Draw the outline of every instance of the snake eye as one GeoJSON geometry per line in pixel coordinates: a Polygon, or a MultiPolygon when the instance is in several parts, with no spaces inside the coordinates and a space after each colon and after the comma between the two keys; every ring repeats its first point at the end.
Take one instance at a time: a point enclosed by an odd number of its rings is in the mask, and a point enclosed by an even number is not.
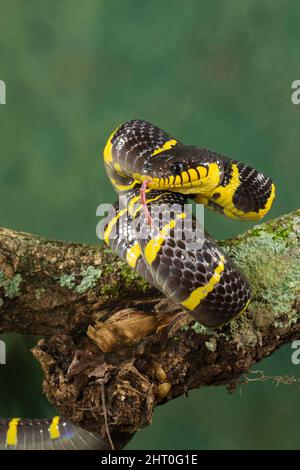
{"type": "Polygon", "coordinates": [[[181,162],[177,162],[171,166],[171,171],[172,175],[176,176],[177,175],[181,175],[181,174],[185,169],[186,171],[187,165],[185,163],[181,162]]]}

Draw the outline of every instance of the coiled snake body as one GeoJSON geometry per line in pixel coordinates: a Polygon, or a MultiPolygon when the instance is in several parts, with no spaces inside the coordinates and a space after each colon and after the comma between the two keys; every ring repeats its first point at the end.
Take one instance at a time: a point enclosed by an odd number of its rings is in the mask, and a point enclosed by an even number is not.
{"type": "Polygon", "coordinates": [[[204,231],[196,248],[190,248],[193,237],[192,230],[196,225],[196,220],[192,216],[190,228],[180,231],[180,237],[175,236],[176,226],[189,218],[184,208],[188,197],[233,219],[256,221],[260,219],[269,211],[275,196],[275,187],[271,179],[249,166],[202,148],[182,145],[179,141],[152,124],[138,119],[122,124],[109,138],[104,151],[104,156],[106,171],[115,189],[127,202],[121,208],[116,204],[116,213],[109,219],[102,236],[115,252],[148,281],[204,325],[214,327],[224,324],[245,310],[250,300],[251,287],[244,275],[210,236],[204,231]],[[146,224],[151,225],[151,219],[155,216],[155,231],[145,230],[146,224]],[[169,217],[167,222],[163,221],[166,213],[169,217]]]}
{"type": "MultiPolygon", "coordinates": [[[[229,321],[246,309],[250,299],[251,288],[244,275],[210,236],[204,231],[194,246],[190,244],[195,241],[196,219],[191,215],[191,225],[179,231],[181,236],[176,236],[176,228],[188,218],[185,204],[189,198],[231,218],[252,221],[259,220],[269,211],[275,196],[275,187],[271,179],[249,166],[202,148],[182,145],[179,141],[152,124],[141,120],[132,120],[118,127],[108,140],[104,152],[105,169],[112,184],[121,197],[122,206],[117,203],[114,211],[106,221],[102,233],[105,242],[123,259],[144,278],[203,324],[214,328],[229,321]]],[[[84,430],[56,416],[51,420],[23,420],[16,418],[9,420],[0,420],[0,449],[107,449],[111,447],[98,435],[84,430]]]]}

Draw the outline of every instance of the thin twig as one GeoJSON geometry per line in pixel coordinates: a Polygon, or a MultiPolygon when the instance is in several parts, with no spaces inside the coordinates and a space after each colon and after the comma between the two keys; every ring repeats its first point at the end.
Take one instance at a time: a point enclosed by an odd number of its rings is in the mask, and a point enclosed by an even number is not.
{"type": "Polygon", "coordinates": [[[104,418],[106,431],[108,440],[112,450],[116,450],[115,449],[110,433],[109,429],[107,413],[105,395],[105,390],[103,382],[101,385],[101,391],[102,403],[104,418]]]}

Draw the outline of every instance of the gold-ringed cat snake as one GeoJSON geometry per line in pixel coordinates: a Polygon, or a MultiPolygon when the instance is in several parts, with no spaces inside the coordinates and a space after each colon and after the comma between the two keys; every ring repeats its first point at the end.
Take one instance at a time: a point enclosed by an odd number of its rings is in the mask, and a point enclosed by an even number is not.
{"type": "MultiPolygon", "coordinates": [[[[102,235],[106,243],[123,259],[144,278],[204,325],[211,327],[217,327],[231,320],[246,309],[250,299],[251,289],[245,276],[211,237],[204,231],[195,246],[190,242],[195,242],[196,219],[192,216],[190,225],[179,231],[181,237],[176,235],[176,227],[188,218],[185,209],[187,198],[234,219],[256,221],[262,218],[271,208],[275,195],[274,183],[260,172],[244,164],[202,148],[183,145],[179,141],[152,124],[141,120],[131,120],[119,126],[108,139],[104,152],[105,169],[114,188],[123,200],[122,209],[117,202],[114,212],[103,227],[102,235]]],[[[109,444],[98,435],[82,429],[59,417],[48,420],[0,419],[0,449],[110,449],[109,444]]]]}

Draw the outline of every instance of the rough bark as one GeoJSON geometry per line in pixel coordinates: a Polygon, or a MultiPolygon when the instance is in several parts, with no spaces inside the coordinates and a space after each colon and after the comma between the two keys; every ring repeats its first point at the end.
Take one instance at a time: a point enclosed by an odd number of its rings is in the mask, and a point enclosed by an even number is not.
{"type": "Polygon", "coordinates": [[[34,356],[39,360],[44,373],[43,388],[49,399],[65,417],[85,428],[107,434],[103,411],[104,405],[108,416],[109,429],[113,439],[132,433],[150,423],[154,407],[185,393],[192,388],[211,385],[225,385],[232,389],[253,364],[272,353],[283,344],[300,337],[300,210],[255,228],[236,238],[222,243],[223,247],[248,276],[253,288],[253,299],[247,311],[243,316],[220,329],[210,330],[202,326],[162,297],[156,290],[151,288],[105,247],[45,240],[33,235],[0,229],[0,332],[19,332],[48,336],[33,349],[34,356]]]}

